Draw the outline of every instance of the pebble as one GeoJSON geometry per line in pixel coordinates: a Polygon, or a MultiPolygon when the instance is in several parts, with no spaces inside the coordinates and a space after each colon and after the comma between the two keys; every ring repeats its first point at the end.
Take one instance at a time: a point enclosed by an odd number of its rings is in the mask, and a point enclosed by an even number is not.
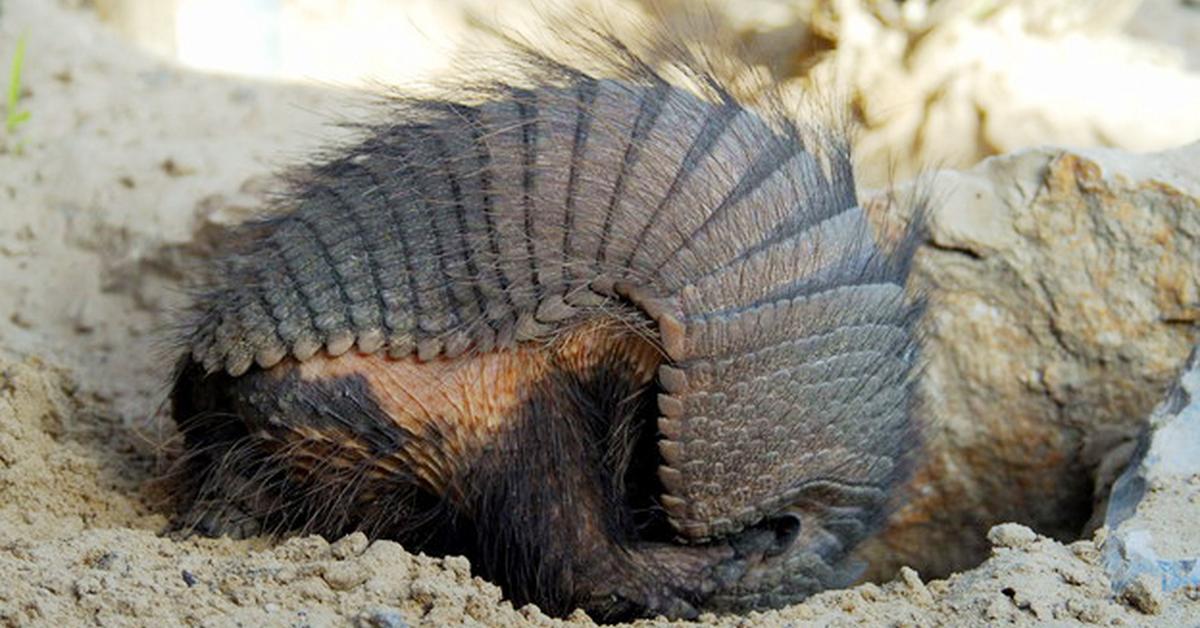
{"type": "Polygon", "coordinates": [[[196,585],[198,581],[195,575],[191,572],[185,569],[181,571],[181,576],[186,585],[190,588],[196,585]]]}
{"type": "Polygon", "coordinates": [[[900,569],[900,577],[912,592],[916,602],[922,605],[929,605],[933,603],[933,596],[928,590],[917,572],[909,567],[905,566],[900,569]]]}
{"type": "Polygon", "coordinates": [[[1158,614],[1162,609],[1164,600],[1161,584],[1158,580],[1147,573],[1143,573],[1132,580],[1122,592],[1122,597],[1135,608],[1145,614],[1158,614]]]}
{"type": "Polygon", "coordinates": [[[401,611],[393,607],[379,606],[370,609],[361,614],[358,618],[357,624],[365,628],[408,628],[408,625],[401,611]]]}
{"type": "Polygon", "coordinates": [[[327,583],[320,579],[314,577],[310,577],[297,581],[291,585],[292,590],[296,592],[301,598],[322,601],[328,601],[334,598],[327,583]]]}
{"type": "Polygon", "coordinates": [[[449,556],[444,559],[444,566],[461,579],[469,579],[471,574],[470,562],[467,558],[460,556],[449,556]]]}
{"type": "Polygon", "coordinates": [[[1005,523],[991,527],[987,535],[987,539],[994,547],[1005,547],[1015,549],[1019,549],[1029,546],[1037,540],[1037,534],[1028,527],[1014,523],[1005,523]]]}
{"type": "Polygon", "coordinates": [[[439,592],[436,586],[422,580],[417,580],[411,584],[409,595],[412,600],[424,606],[430,606],[439,598],[439,592]]]}
{"type": "Polygon", "coordinates": [[[364,583],[370,576],[369,570],[356,562],[346,561],[327,564],[323,571],[323,577],[326,583],[333,589],[342,591],[352,589],[364,583]]]}
{"type": "Polygon", "coordinates": [[[361,532],[354,532],[354,533],[344,537],[334,543],[330,546],[330,552],[336,558],[343,560],[359,556],[365,551],[369,544],[367,537],[361,532]]]}

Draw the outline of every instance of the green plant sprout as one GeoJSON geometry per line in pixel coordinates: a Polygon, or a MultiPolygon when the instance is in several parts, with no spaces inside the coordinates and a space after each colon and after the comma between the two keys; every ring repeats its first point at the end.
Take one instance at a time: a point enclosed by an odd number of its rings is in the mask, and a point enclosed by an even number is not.
{"type": "MultiPolygon", "coordinates": [[[[16,135],[18,127],[29,119],[31,114],[28,110],[22,110],[19,105],[21,94],[21,72],[23,65],[26,41],[26,36],[22,35],[17,42],[11,66],[7,93],[5,126],[6,134],[11,137],[16,135]]],[[[20,153],[20,144],[17,149],[20,153]]]]}

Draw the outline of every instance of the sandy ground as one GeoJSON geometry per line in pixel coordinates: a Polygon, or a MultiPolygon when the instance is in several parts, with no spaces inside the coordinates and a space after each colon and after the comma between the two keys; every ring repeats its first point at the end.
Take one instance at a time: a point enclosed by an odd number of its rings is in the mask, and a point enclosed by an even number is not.
{"type": "MultiPolygon", "coordinates": [[[[284,541],[172,540],[159,534],[166,523],[169,490],[157,481],[171,455],[172,435],[165,423],[163,402],[172,349],[163,339],[188,266],[205,250],[218,225],[236,222],[252,212],[271,172],[344,133],[330,124],[362,100],[350,93],[205,75],[180,70],[136,52],[105,30],[90,12],[47,0],[5,0],[0,17],[0,50],[6,62],[16,36],[28,34],[23,103],[33,115],[15,134],[0,134],[0,494],[0,625],[151,625],[182,622],[205,625],[524,625],[557,623],[533,608],[513,609],[494,586],[472,577],[465,559],[412,556],[394,543],[353,536],[331,543],[315,537],[284,541]]],[[[928,584],[908,569],[890,583],[822,594],[802,605],[747,618],[705,617],[705,623],[728,625],[985,625],[1040,622],[1142,625],[1200,625],[1200,595],[1194,590],[1127,600],[1113,597],[1093,539],[1064,545],[1015,524],[994,528],[992,557],[979,568],[928,584]]],[[[567,622],[590,622],[580,614],[567,622]]]]}

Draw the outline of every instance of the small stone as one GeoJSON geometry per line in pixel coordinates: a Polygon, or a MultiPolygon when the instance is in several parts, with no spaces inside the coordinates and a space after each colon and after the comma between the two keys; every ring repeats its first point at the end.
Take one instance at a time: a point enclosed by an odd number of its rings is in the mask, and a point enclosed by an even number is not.
{"type": "Polygon", "coordinates": [[[1100,551],[1092,541],[1084,540],[1070,544],[1068,548],[1076,558],[1089,565],[1098,565],[1100,561],[1100,551]]]}
{"type": "Polygon", "coordinates": [[[1161,583],[1149,574],[1141,574],[1132,580],[1122,592],[1122,598],[1144,614],[1158,614],[1163,608],[1163,594],[1161,583]]]}
{"type": "Polygon", "coordinates": [[[328,552],[329,546],[325,539],[316,535],[301,537],[293,537],[284,542],[277,550],[281,555],[294,559],[311,559],[322,558],[328,552]]]}
{"type": "Polygon", "coordinates": [[[1071,565],[1064,564],[1055,568],[1055,570],[1060,576],[1065,583],[1074,586],[1081,586],[1087,583],[1088,579],[1087,573],[1082,570],[1071,565]]]}
{"type": "Polygon", "coordinates": [[[80,597],[97,594],[101,592],[103,587],[99,579],[94,576],[85,576],[76,581],[75,586],[75,594],[80,597]]]}
{"type": "Polygon", "coordinates": [[[921,605],[929,605],[933,603],[933,599],[932,595],[921,580],[919,574],[914,570],[906,566],[900,569],[900,576],[903,581],[911,591],[916,602],[921,605]]]}
{"type": "Polygon", "coordinates": [[[1028,527],[1014,523],[1006,523],[992,527],[987,534],[987,539],[994,547],[1005,547],[1015,549],[1021,549],[1031,544],[1037,540],[1037,534],[1028,527]]]}
{"type": "Polygon", "coordinates": [[[362,556],[365,561],[386,565],[391,569],[399,564],[406,567],[411,565],[412,557],[396,542],[385,540],[378,540],[371,543],[363,552],[362,556]]]}
{"type": "Polygon", "coordinates": [[[356,557],[362,554],[368,546],[369,542],[365,534],[361,532],[354,532],[354,533],[344,537],[331,545],[330,550],[331,554],[336,558],[344,560],[350,558],[356,557]]]}
{"type": "Polygon", "coordinates": [[[856,589],[861,598],[868,602],[874,602],[883,598],[883,592],[877,585],[868,582],[858,586],[856,589]]]}
{"type": "Polygon", "coordinates": [[[386,606],[380,606],[371,608],[360,615],[357,624],[365,628],[407,628],[408,625],[401,611],[395,608],[386,606]]]}
{"type": "Polygon", "coordinates": [[[444,564],[446,568],[461,579],[470,579],[470,563],[467,558],[460,556],[449,556],[444,559],[444,564]]]}
{"type": "Polygon", "coordinates": [[[302,599],[310,599],[320,601],[329,601],[332,597],[332,593],[327,583],[321,579],[313,577],[310,577],[297,581],[291,585],[292,590],[296,592],[302,599]]]}
{"type": "Polygon", "coordinates": [[[519,608],[517,612],[525,618],[528,619],[535,619],[542,615],[541,609],[535,604],[529,603],[519,608]]]}
{"type": "Polygon", "coordinates": [[[439,596],[439,592],[436,586],[423,580],[417,580],[411,584],[409,596],[412,600],[424,606],[430,606],[436,601],[439,596]]]}
{"type": "Polygon", "coordinates": [[[362,584],[369,578],[370,574],[366,568],[356,562],[347,561],[328,564],[323,571],[323,577],[326,583],[334,590],[350,590],[362,584]]]}

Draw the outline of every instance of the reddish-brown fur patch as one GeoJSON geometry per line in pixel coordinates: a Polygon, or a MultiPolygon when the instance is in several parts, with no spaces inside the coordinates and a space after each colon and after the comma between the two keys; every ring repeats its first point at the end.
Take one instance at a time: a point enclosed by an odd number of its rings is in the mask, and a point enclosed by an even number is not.
{"type": "MultiPolygon", "coordinates": [[[[407,470],[434,492],[443,494],[456,489],[454,479],[462,474],[520,417],[520,410],[544,379],[555,370],[584,375],[595,369],[609,367],[628,374],[635,381],[643,385],[650,382],[662,357],[653,345],[629,331],[611,324],[597,324],[575,329],[548,344],[525,344],[511,350],[421,362],[414,357],[397,360],[377,355],[346,354],[338,357],[318,356],[298,365],[300,379],[307,382],[351,376],[363,377],[380,409],[403,431],[416,437],[402,451],[407,470]]],[[[314,443],[314,434],[302,434],[303,440],[314,443]]],[[[374,463],[386,467],[390,461],[379,460],[374,463]]],[[[293,364],[275,368],[297,368],[293,364]]]]}

